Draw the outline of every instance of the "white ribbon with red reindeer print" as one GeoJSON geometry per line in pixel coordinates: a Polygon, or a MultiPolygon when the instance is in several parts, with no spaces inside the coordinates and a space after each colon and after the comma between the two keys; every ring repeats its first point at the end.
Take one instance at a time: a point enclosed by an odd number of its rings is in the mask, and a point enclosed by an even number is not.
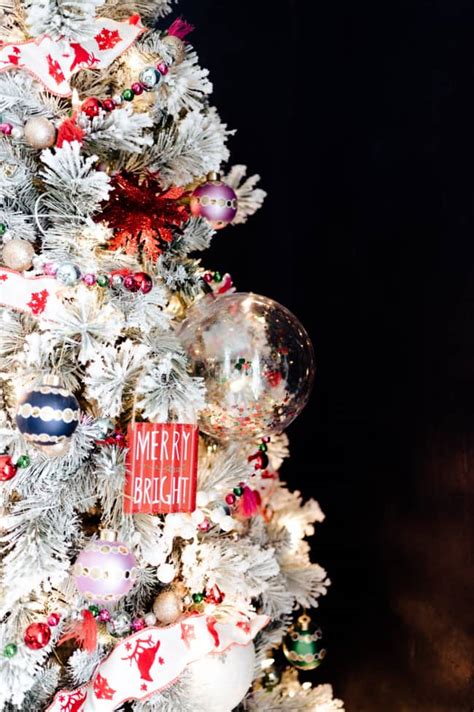
{"type": "Polygon", "coordinates": [[[57,693],[47,712],[110,712],[129,700],[145,700],[176,681],[189,664],[213,652],[222,652],[234,645],[247,645],[270,620],[265,616],[258,616],[238,622],[222,623],[209,616],[188,616],[177,624],[164,628],[147,628],[121,641],[107,658],[100,663],[89,683],[74,691],[63,690],[57,693]]]}
{"type": "Polygon", "coordinates": [[[53,320],[60,304],[59,292],[65,288],[52,277],[44,276],[28,278],[19,273],[0,267],[0,305],[5,306],[37,316],[41,316],[47,319],[53,320]]]}
{"type": "Polygon", "coordinates": [[[97,18],[96,23],[96,31],[93,37],[82,42],[72,42],[64,40],[55,41],[46,35],[36,39],[18,43],[0,46],[0,72],[14,68],[25,69],[43,84],[53,94],[64,97],[71,95],[70,79],[74,73],[84,68],[95,69],[104,69],[130,47],[144,30],[138,15],[134,15],[125,22],[120,22],[105,18],[97,18]]]}

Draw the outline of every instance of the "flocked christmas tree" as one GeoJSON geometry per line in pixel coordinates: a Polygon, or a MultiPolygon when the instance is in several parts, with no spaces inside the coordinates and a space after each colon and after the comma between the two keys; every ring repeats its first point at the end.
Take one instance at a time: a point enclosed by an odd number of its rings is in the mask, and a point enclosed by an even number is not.
{"type": "Polygon", "coordinates": [[[319,630],[301,609],[313,609],[329,583],[324,569],[310,562],[307,537],[324,517],[316,501],[304,503],[281,482],[277,473],[288,452],[284,428],[299,414],[309,396],[314,369],[312,347],[302,326],[287,310],[266,298],[236,292],[229,275],[206,271],[195,255],[207,248],[219,228],[244,222],[260,207],[265,195],[243,165],[229,168],[222,179],[217,175],[229,160],[228,131],[210,101],[212,86],[189,39],[192,28],[183,20],[165,21],[172,0],[0,0],[0,233],[2,244],[0,275],[0,494],[1,498],[0,701],[1,710],[184,712],[246,710],[341,710],[328,685],[300,684],[295,668],[314,669],[324,656],[319,630]],[[281,644],[291,668],[284,670],[272,660],[281,644]]]}

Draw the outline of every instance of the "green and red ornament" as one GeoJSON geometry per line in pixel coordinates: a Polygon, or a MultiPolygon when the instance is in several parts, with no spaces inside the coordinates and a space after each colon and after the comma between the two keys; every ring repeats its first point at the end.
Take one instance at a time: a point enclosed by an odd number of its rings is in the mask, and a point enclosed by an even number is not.
{"type": "Polygon", "coordinates": [[[298,618],[295,624],[289,631],[283,643],[283,651],[288,662],[296,668],[302,670],[312,670],[318,667],[326,655],[326,651],[322,644],[322,633],[321,629],[314,625],[310,617],[305,613],[298,618]]]}
{"type": "Polygon", "coordinates": [[[52,374],[43,378],[42,383],[22,396],[18,404],[16,416],[16,423],[24,438],[49,457],[64,455],[69,447],[72,436],[79,424],[80,410],[78,402],[72,392],[61,386],[61,382],[58,376],[52,374]]]}

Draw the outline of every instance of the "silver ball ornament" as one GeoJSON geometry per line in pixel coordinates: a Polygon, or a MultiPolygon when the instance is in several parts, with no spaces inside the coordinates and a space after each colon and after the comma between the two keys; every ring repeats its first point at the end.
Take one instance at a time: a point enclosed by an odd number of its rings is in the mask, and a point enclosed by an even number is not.
{"type": "Polygon", "coordinates": [[[162,76],[160,72],[154,67],[149,66],[140,72],[139,79],[140,83],[141,83],[146,91],[152,91],[157,88],[161,80],[162,76]]]}
{"type": "Polygon", "coordinates": [[[122,611],[113,616],[112,620],[107,623],[107,629],[110,634],[117,637],[129,634],[131,631],[132,620],[130,615],[124,611],[122,611]]]}
{"type": "Polygon", "coordinates": [[[164,625],[169,625],[177,621],[181,614],[183,609],[183,604],[179,596],[174,591],[162,591],[156,598],[153,604],[153,612],[159,622],[164,625]]]}
{"type": "Polygon", "coordinates": [[[32,148],[39,149],[43,149],[48,148],[54,145],[56,138],[56,129],[52,122],[45,117],[41,116],[31,118],[27,121],[24,127],[24,137],[26,141],[32,148]]]}
{"type": "Polygon", "coordinates": [[[2,255],[3,263],[9,268],[16,271],[21,271],[28,270],[32,265],[32,261],[35,254],[33,246],[27,241],[19,239],[11,239],[4,245],[2,255]]]}
{"type": "Polygon", "coordinates": [[[56,279],[60,282],[66,286],[74,286],[79,281],[80,277],[80,271],[77,266],[71,263],[62,263],[58,268],[56,275],[56,279]]]}

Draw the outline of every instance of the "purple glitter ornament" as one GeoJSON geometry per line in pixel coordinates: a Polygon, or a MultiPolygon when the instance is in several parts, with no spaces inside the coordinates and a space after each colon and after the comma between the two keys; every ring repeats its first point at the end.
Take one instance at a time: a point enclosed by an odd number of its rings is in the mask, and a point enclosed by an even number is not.
{"type": "Polygon", "coordinates": [[[110,530],[101,530],[100,540],[93,540],[80,554],[74,566],[73,572],[76,585],[81,594],[89,601],[104,604],[117,602],[132,589],[138,575],[137,562],[134,556],[126,545],[116,541],[116,533],[110,530]]]}
{"type": "Polygon", "coordinates": [[[209,174],[207,182],[195,189],[190,200],[190,208],[193,215],[197,217],[202,217],[208,220],[215,229],[220,229],[231,223],[234,219],[236,215],[238,207],[238,199],[234,190],[228,185],[220,181],[216,173],[209,174]]]}
{"type": "Polygon", "coordinates": [[[43,269],[44,274],[48,276],[55,277],[58,269],[57,265],[54,263],[48,263],[44,264],[43,269]]]}
{"type": "Polygon", "coordinates": [[[133,632],[138,632],[142,630],[146,627],[146,624],[144,620],[140,618],[133,620],[131,626],[133,632]]]}
{"type": "Polygon", "coordinates": [[[111,615],[108,609],[102,609],[99,613],[98,617],[99,621],[104,622],[109,622],[111,619],[111,615]]]}

